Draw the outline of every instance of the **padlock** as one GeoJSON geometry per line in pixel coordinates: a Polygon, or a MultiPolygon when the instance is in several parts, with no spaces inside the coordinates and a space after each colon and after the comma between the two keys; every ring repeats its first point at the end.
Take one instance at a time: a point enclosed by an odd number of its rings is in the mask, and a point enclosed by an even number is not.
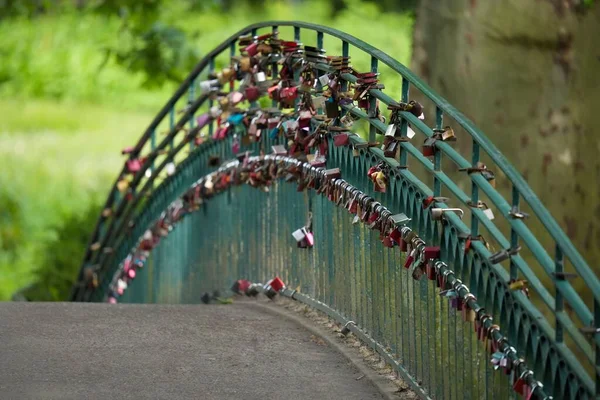
{"type": "Polygon", "coordinates": [[[422,154],[426,157],[434,156],[436,151],[436,147],[435,144],[437,140],[437,139],[433,137],[430,137],[425,140],[423,145],[422,148],[422,154]]]}
{"type": "Polygon", "coordinates": [[[253,43],[244,48],[244,51],[249,55],[247,56],[254,57],[258,52],[258,43],[253,43]]]}
{"type": "Polygon", "coordinates": [[[139,159],[129,159],[131,160],[127,160],[126,164],[128,172],[134,174],[140,171],[142,167],[143,162],[139,159]]]}
{"type": "Polygon", "coordinates": [[[456,141],[456,137],[454,132],[452,128],[450,126],[446,126],[441,133],[441,137],[442,141],[456,141]]]}
{"type": "Polygon", "coordinates": [[[432,260],[439,259],[440,255],[440,251],[441,251],[439,246],[429,246],[424,248],[424,256],[426,260],[432,260]]]}
{"type": "Polygon", "coordinates": [[[396,158],[397,153],[400,146],[399,141],[394,139],[393,137],[386,136],[386,140],[384,140],[384,156],[387,157],[392,158],[396,158]]]}
{"type": "Polygon", "coordinates": [[[246,98],[249,102],[253,102],[259,99],[260,95],[260,92],[258,87],[254,86],[248,86],[250,87],[246,87],[244,92],[246,98]]]}
{"type": "Polygon", "coordinates": [[[349,144],[349,134],[347,133],[341,133],[334,136],[334,146],[338,147],[343,146],[345,146],[349,144]]]}
{"type": "Polygon", "coordinates": [[[331,99],[326,101],[325,102],[326,114],[328,118],[336,118],[340,116],[340,112],[338,104],[331,99]]]}
{"type": "Polygon", "coordinates": [[[382,171],[377,171],[374,175],[374,191],[377,192],[382,193],[386,193],[387,187],[387,179],[385,175],[382,171]]]}
{"type": "Polygon", "coordinates": [[[285,288],[286,287],[284,283],[280,278],[276,276],[270,283],[270,285],[275,291],[279,292],[285,288]]]}
{"type": "Polygon", "coordinates": [[[385,135],[386,136],[394,137],[397,129],[397,125],[395,124],[389,124],[386,130],[385,135]]]}
{"type": "Polygon", "coordinates": [[[416,253],[416,249],[412,249],[410,253],[408,255],[405,261],[404,267],[405,269],[409,269],[415,260],[416,253]]]}
{"type": "Polygon", "coordinates": [[[424,115],[423,113],[424,109],[422,105],[414,100],[410,100],[408,104],[408,111],[415,116],[420,119],[424,119],[424,115]]]}

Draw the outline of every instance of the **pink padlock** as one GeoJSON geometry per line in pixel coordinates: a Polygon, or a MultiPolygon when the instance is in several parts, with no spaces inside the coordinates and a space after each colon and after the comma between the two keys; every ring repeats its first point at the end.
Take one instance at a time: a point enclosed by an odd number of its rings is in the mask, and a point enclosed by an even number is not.
{"type": "Polygon", "coordinates": [[[307,230],[305,232],[305,239],[309,247],[313,247],[314,245],[314,238],[313,233],[307,230]]]}
{"type": "Polygon", "coordinates": [[[139,159],[130,159],[132,160],[128,160],[126,163],[127,168],[130,173],[135,173],[141,170],[142,165],[139,159]]]}
{"type": "Polygon", "coordinates": [[[256,43],[252,43],[245,48],[245,50],[250,57],[251,57],[255,56],[258,52],[258,44],[256,43]]]}

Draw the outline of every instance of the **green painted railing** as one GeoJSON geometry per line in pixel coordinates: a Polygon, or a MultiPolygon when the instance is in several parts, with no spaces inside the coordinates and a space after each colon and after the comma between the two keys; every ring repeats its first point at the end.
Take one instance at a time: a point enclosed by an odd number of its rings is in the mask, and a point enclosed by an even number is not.
{"type": "MultiPolygon", "coordinates": [[[[515,392],[511,386],[526,382],[534,398],[581,399],[598,397],[600,300],[600,282],[524,180],[481,131],[405,67],[386,54],[353,37],[333,29],[302,22],[271,21],[246,27],[204,57],[155,119],[129,154],[130,161],[144,157],[144,167],[130,175],[125,165],[108,198],[89,245],[72,300],[101,301],[113,298],[116,281],[127,264],[141,264],[120,301],[165,302],[197,302],[205,291],[228,288],[237,278],[263,282],[279,274],[293,291],[281,292],[318,308],[345,323],[383,355],[422,396],[434,398],[510,398],[515,392]],[[214,160],[226,161],[234,158],[232,132],[223,141],[208,138],[219,128],[214,120],[205,129],[195,125],[195,118],[225,96],[205,93],[197,96],[194,87],[216,68],[229,65],[239,37],[248,34],[255,36],[265,27],[285,39],[287,28],[298,43],[303,32],[316,32],[316,48],[339,39],[343,56],[364,52],[371,57],[371,72],[378,72],[379,64],[387,65],[387,73],[402,77],[399,88],[385,88],[401,101],[388,96],[381,87],[370,87],[364,109],[351,102],[340,103],[343,118],[333,119],[336,126],[353,119],[368,122],[368,142],[373,142],[389,128],[377,114],[378,104],[400,107],[396,139],[400,148],[398,157],[386,157],[382,149],[368,146],[360,136],[350,136],[348,145],[335,147],[329,131],[327,168],[340,168],[345,181],[385,206],[392,214],[403,213],[412,219],[408,225],[428,246],[441,246],[435,274],[446,278],[442,288],[467,301],[466,311],[471,310],[491,339],[484,345],[473,329],[436,289],[435,281],[414,279],[402,268],[406,256],[396,248],[383,247],[378,234],[361,224],[353,224],[347,210],[310,191],[299,193],[294,185],[281,182],[272,185],[268,193],[245,186],[234,186],[203,201],[198,213],[184,207],[186,215],[152,251],[145,262],[138,260],[140,239],[190,187],[220,166],[214,160]],[[435,108],[435,126],[431,127],[399,103],[406,104],[417,94],[435,108]],[[313,249],[297,248],[290,233],[305,224],[310,211],[316,243],[313,249]],[[530,228],[519,207],[527,206],[554,244],[553,253],[547,251],[530,228]],[[514,365],[513,376],[494,370],[486,345],[492,345],[514,365]],[[467,159],[439,136],[447,125],[456,131],[459,141],[471,144],[467,159]],[[378,164],[389,180],[386,193],[376,193],[366,172],[378,164]],[[585,283],[593,308],[571,287],[569,267],[585,283]],[[467,225],[458,213],[446,212],[440,220],[432,218],[432,210],[462,207],[471,219],[467,225]],[[463,189],[465,181],[451,178],[456,170],[480,167],[483,160],[489,167],[468,170],[469,195],[463,189]],[[508,200],[493,184],[491,169],[498,173],[497,179],[511,184],[508,200]],[[429,154],[416,145],[419,136],[407,140],[410,126],[427,141],[429,154]],[[492,253],[480,234],[507,252],[492,253]],[[497,218],[492,221],[487,206],[496,210],[497,218]],[[518,289],[527,283],[532,297],[518,289]],[[162,140],[157,134],[163,130],[168,133],[162,140]]],[[[342,92],[358,80],[352,69],[339,74],[327,63],[308,63],[310,72],[339,77],[342,92]]],[[[263,135],[258,143],[242,143],[242,149],[269,153],[273,144],[287,144],[282,135],[263,135]]],[[[326,124],[318,115],[312,118],[311,133],[326,124]]],[[[261,64],[259,68],[278,72],[276,59],[261,64]]],[[[240,83],[231,78],[228,91],[234,92],[240,83]]],[[[236,136],[244,137],[244,128],[236,136]]]]}

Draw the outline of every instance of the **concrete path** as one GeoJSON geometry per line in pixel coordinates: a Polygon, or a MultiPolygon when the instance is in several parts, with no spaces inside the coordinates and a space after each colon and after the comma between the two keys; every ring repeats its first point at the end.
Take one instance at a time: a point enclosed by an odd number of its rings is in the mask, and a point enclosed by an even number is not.
{"type": "Polygon", "coordinates": [[[343,356],[313,337],[308,331],[291,321],[243,304],[223,305],[121,305],[54,303],[0,303],[0,400],[56,399],[170,399],[312,399],[316,400],[337,399],[351,400],[383,398],[368,379],[359,379],[362,374],[343,356]]]}

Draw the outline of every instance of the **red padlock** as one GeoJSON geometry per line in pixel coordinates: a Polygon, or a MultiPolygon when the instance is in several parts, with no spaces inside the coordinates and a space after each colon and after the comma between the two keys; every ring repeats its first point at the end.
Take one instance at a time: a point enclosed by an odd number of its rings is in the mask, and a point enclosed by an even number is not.
{"type": "Polygon", "coordinates": [[[382,242],[385,247],[392,248],[394,247],[394,243],[391,237],[389,236],[384,236],[382,240],[382,242]]]}
{"type": "MultiPolygon", "coordinates": [[[[401,243],[403,243],[403,241],[401,237],[401,233],[399,229],[398,228],[394,228],[396,229],[393,229],[389,236],[394,242],[402,247],[401,243]]],[[[405,250],[401,250],[404,251],[406,251],[406,247],[405,246],[405,250]]]]}
{"type": "Polygon", "coordinates": [[[275,277],[271,282],[270,285],[274,290],[278,292],[284,288],[285,288],[285,284],[284,283],[279,277],[275,277]]]}
{"type": "Polygon", "coordinates": [[[425,247],[424,253],[425,257],[426,260],[437,259],[439,259],[440,255],[440,247],[438,246],[428,246],[430,247],[425,247]]]}
{"type": "Polygon", "coordinates": [[[245,89],[245,95],[246,99],[250,102],[254,102],[255,101],[260,97],[260,93],[258,87],[254,86],[250,86],[245,89]]]}
{"type": "Polygon", "coordinates": [[[344,146],[348,144],[349,142],[349,134],[345,133],[343,133],[336,135],[334,138],[334,145],[337,147],[344,146]]]}
{"type": "Polygon", "coordinates": [[[426,139],[422,147],[422,154],[427,157],[433,156],[435,155],[436,147],[435,145],[436,139],[431,137],[426,139]]]}
{"type": "Polygon", "coordinates": [[[405,262],[404,267],[405,269],[409,269],[410,267],[413,263],[415,259],[415,256],[416,250],[414,250],[409,253],[405,262]]]}
{"type": "Polygon", "coordinates": [[[432,196],[430,196],[424,199],[423,200],[423,207],[424,209],[429,207],[434,201],[434,197],[432,196]]]}

